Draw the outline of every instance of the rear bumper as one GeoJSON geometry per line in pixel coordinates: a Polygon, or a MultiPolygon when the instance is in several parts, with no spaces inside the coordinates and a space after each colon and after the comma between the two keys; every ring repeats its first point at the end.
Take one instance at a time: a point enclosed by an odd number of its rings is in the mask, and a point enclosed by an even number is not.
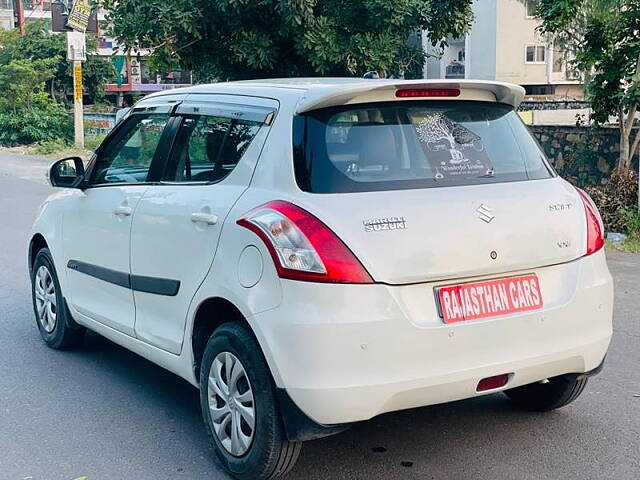
{"type": "Polygon", "coordinates": [[[510,374],[509,383],[502,390],[569,373],[584,373],[596,369],[602,362],[608,348],[612,332],[613,287],[603,251],[594,255],[566,264],[532,270],[539,278],[545,306],[543,310],[448,325],[443,324],[436,311],[433,290],[439,283],[404,286],[367,285],[325,285],[283,280],[283,303],[277,308],[251,318],[278,387],[284,388],[295,404],[315,422],[325,425],[346,423],[368,419],[385,412],[475,397],[478,380],[495,375],[510,374]]]}

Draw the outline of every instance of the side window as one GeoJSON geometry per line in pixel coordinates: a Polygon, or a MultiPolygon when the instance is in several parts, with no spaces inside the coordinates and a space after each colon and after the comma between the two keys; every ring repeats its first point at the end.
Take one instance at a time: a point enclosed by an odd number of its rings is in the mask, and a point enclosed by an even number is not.
{"type": "Polygon", "coordinates": [[[258,122],[211,116],[185,116],[175,144],[176,146],[163,176],[163,181],[172,182],[216,182],[221,180],[231,173],[258,132],[262,123],[258,122]]]}
{"type": "Polygon", "coordinates": [[[125,126],[123,131],[104,148],[93,169],[91,184],[128,183],[138,183],[147,181],[149,169],[164,130],[169,120],[169,114],[149,114],[147,115],[136,115],[130,118],[125,126]]]}

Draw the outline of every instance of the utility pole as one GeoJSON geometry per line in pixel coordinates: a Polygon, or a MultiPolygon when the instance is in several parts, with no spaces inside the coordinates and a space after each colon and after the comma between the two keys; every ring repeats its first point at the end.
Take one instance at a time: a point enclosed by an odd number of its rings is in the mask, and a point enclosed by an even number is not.
{"type": "Polygon", "coordinates": [[[91,8],[89,0],[75,0],[72,5],[66,25],[66,26],[74,31],[67,32],[68,60],[72,61],[73,68],[74,104],[74,132],[75,146],[78,148],[84,148],[84,123],[83,100],[82,62],[86,60],[86,45],[85,34],[91,14],[91,8]]]}
{"type": "Polygon", "coordinates": [[[73,60],[73,75],[74,97],[74,132],[75,146],[80,149],[84,149],[84,125],[83,102],[83,93],[82,70],[82,61],[78,60],[73,60]]]}
{"type": "Polygon", "coordinates": [[[25,31],[25,20],[23,0],[14,0],[14,5],[17,18],[18,28],[21,35],[24,35],[25,31]]]}

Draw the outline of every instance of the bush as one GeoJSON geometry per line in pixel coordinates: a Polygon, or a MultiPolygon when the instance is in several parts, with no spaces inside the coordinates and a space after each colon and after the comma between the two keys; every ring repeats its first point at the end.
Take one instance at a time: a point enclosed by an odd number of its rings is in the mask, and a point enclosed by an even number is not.
{"type": "Polygon", "coordinates": [[[70,143],[62,139],[50,139],[48,140],[40,141],[34,145],[34,153],[38,155],[48,155],[56,153],[69,147],[70,143]]]}
{"type": "Polygon", "coordinates": [[[605,185],[586,187],[585,190],[592,198],[598,207],[602,216],[605,226],[606,231],[630,233],[632,229],[640,223],[637,219],[635,224],[631,219],[633,214],[628,212],[638,212],[638,174],[632,170],[615,170],[609,181],[605,185]]]}
{"type": "Polygon", "coordinates": [[[636,209],[625,211],[625,218],[626,222],[627,232],[630,236],[635,238],[640,239],[640,212],[636,209]]]}
{"type": "Polygon", "coordinates": [[[95,151],[100,145],[106,137],[106,135],[102,134],[97,134],[99,135],[91,136],[86,136],[85,139],[85,148],[86,150],[95,151]]]}
{"type": "Polygon", "coordinates": [[[32,103],[30,108],[22,108],[11,111],[0,112],[0,145],[9,146],[42,142],[58,139],[70,142],[73,137],[73,120],[63,107],[43,94],[38,94],[37,98],[32,103]]]}

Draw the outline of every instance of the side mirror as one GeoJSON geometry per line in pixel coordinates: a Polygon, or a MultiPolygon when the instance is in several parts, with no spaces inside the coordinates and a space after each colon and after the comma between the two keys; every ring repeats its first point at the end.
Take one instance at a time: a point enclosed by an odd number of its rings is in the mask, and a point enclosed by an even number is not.
{"type": "Polygon", "coordinates": [[[84,165],[82,159],[78,157],[71,157],[56,161],[56,162],[51,165],[48,175],[50,184],[54,187],[63,188],[82,188],[85,178],[85,174],[84,165]]]}

